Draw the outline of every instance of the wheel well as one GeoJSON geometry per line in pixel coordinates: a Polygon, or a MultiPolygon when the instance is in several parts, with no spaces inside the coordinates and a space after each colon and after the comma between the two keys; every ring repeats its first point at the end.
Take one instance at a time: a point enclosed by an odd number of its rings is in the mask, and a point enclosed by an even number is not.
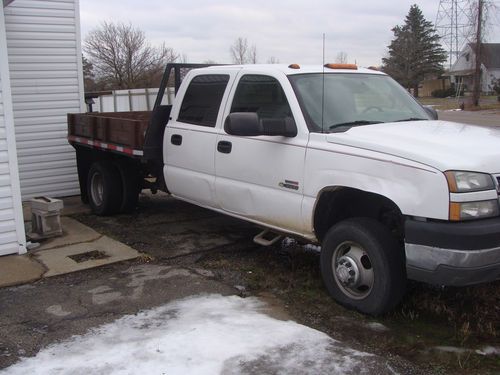
{"type": "Polygon", "coordinates": [[[140,161],[113,153],[81,146],[75,146],[78,172],[81,196],[84,203],[88,202],[87,182],[87,178],[90,168],[93,163],[106,160],[122,160],[127,163],[130,163],[130,166],[140,169],[140,161]]]}
{"type": "Polygon", "coordinates": [[[377,220],[387,227],[394,235],[397,239],[402,241],[404,237],[404,218],[398,206],[391,200],[381,195],[352,188],[336,187],[337,188],[327,189],[322,192],[318,200],[314,214],[314,230],[319,241],[322,241],[327,231],[335,224],[343,220],[354,217],[369,217],[377,220]]]}

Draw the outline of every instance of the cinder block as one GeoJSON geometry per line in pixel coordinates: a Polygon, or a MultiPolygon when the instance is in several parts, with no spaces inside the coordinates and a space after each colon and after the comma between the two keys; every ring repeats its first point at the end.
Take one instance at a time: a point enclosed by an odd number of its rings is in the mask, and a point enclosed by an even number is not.
{"type": "Polygon", "coordinates": [[[63,206],[63,202],[62,200],[41,196],[43,197],[38,197],[32,198],[30,202],[31,204],[32,211],[35,210],[46,212],[51,212],[58,211],[62,210],[63,206]]]}
{"type": "Polygon", "coordinates": [[[62,230],[60,218],[60,212],[63,207],[63,203],[62,200],[54,199],[46,197],[36,197],[31,200],[32,216],[32,230],[28,235],[29,239],[38,240],[62,235],[62,230]]]}

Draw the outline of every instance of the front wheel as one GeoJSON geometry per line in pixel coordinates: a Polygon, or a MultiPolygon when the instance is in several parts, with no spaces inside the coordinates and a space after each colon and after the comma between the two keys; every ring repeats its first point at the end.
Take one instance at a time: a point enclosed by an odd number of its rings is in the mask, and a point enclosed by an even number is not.
{"type": "Polygon", "coordinates": [[[332,227],[327,233],[324,239],[321,254],[321,269],[324,282],[329,292],[336,301],[346,307],[371,315],[379,315],[389,311],[399,303],[404,295],[406,280],[404,255],[402,250],[388,229],[376,220],[368,218],[353,218],[341,222],[332,227]]]}

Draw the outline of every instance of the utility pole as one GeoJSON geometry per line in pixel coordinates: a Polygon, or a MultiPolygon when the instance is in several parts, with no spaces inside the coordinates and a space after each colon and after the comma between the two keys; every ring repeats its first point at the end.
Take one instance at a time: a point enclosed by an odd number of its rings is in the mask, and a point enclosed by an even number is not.
{"type": "Polygon", "coordinates": [[[475,46],[475,56],[474,83],[473,88],[472,99],[472,103],[475,107],[479,105],[479,101],[481,89],[481,53],[482,31],[482,20],[483,14],[484,0],[478,0],[477,17],[477,24],[475,46]]]}

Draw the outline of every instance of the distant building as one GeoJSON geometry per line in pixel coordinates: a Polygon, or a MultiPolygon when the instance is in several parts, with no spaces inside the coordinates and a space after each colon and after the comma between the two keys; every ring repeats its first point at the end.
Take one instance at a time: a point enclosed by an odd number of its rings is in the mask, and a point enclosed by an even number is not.
{"type": "MultiPolygon", "coordinates": [[[[481,91],[487,93],[492,92],[492,79],[500,79],[500,43],[483,43],[481,46],[481,56],[480,60],[481,64],[481,91]]],[[[448,74],[451,78],[451,82],[457,85],[461,85],[466,88],[466,91],[471,91],[473,87],[473,79],[475,59],[475,44],[470,43],[465,46],[456,62],[452,66],[448,74]]]]}

